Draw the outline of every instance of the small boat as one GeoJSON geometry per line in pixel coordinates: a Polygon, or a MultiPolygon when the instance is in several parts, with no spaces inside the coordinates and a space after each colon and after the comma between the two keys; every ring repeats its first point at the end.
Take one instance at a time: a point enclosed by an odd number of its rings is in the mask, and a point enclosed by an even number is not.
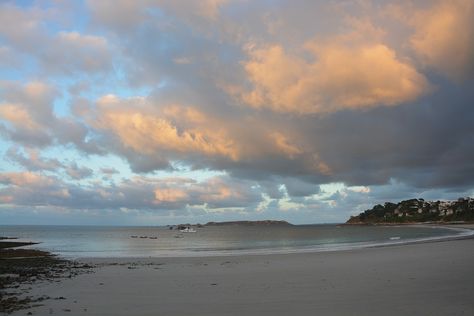
{"type": "Polygon", "coordinates": [[[185,233],[196,233],[196,230],[192,228],[188,227],[184,228],[183,228],[179,230],[180,232],[185,233]]]}

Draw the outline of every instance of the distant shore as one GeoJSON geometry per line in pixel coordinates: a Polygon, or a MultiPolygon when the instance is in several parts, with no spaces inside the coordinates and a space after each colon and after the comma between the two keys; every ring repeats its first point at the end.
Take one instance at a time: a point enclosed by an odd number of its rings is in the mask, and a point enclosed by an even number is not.
{"type": "MultiPolygon", "coordinates": [[[[83,264],[94,266],[95,274],[82,274],[72,279],[66,279],[58,283],[43,282],[35,284],[30,292],[31,296],[65,297],[60,300],[51,299],[42,302],[43,306],[16,312],[12,315],[25,315],[28,311],[35,315],[65,314],[70,315],[227,315],[316,315],[474,315],[474,304],[471,297],[474,292],[474,276],[471,269],[474,264],[474,238],[465,239],[321,253],[306,253],[253,256],[161,258],[110,258],[81,260],[83,264]]],[[[467,225],[463,227],[473,229],[474,225],[467,225]]]]}
{"type": "Polygon", "coordinates": [[[209,222],[204,225],[205,226],[234,226],[238,225],[243,226],[292,226],[292,224],[286,221],[280,220],[262,220],[260,221],[235,221],[213,222],[209,222]]]}

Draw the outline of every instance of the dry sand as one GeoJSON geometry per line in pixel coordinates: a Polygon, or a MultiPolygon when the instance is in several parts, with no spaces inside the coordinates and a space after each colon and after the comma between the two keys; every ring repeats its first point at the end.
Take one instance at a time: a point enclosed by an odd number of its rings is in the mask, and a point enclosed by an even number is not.
{"type": "Polygon", "coordinates": [[[43,301],[45,305],[17,312],[12,315],[26,315],[29,311],[34,315],[294,315],[474,315],[474,239],[457,240],[336,252],[278,255],[190,258],[118,259],[91,259],[87,261],[98,265],[95,273],[82,275],[56,283],[36,284],[31,292],[36,295],[48,295],[53,298],[66,297],[62,299],[43,301]]]}

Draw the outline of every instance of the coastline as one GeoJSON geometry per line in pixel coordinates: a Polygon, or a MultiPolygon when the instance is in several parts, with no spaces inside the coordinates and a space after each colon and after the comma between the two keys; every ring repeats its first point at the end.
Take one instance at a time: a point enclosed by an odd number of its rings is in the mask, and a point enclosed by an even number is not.
{"type": "MultiPolygon", "coordinates": [[[[345,244],[337,244],[321,245],[280,248],[262,248],[239,250],[209,250],[198,252],[191,252],[187,251],[183,252],[163,253],[157,256],[122,256],[80,257],[70,256],[65,258],[72,260],[105,259],[119,260],[124,259],[135,259],[137,260],[151,258],[166,258],[221,257],[274,255],[283,254],[291,254],[320,253],[346,251],[369,248],[389,247],[398,245],[402,245],[437,242],[470,238],[474,238],[474,224],[468,224],[456,225],[446,224],[407,223],[400,225],[377,225],[381,227],[385,226],[390,227],[404,226],[437,228],[450,229],[458,233],[451,235],[437,236],[384,241],[376,242],[353,242],[345,244]]],[[[333,224],[338,226],[340,224],[333,224]]]]}
{"type": "Polygon", "coordinates": [[[64,279],[59,282],[43,282],[33,285],[30,295],[55,297],[64,296],[64,300],[49,300],[42,302],[43,306],[16,312],[11,315],[24,315],[29,312],[35,315],[65,314],[70,315],[166,315],[190,313],[195,315],[278,315],[299,314],[342,315],[474,315],[474,305],[471,295],[474,291],[474,276],[471,271],[474,263],[474,237],[446,240],[340,251],[236,256],[154,258],[96,258],[80,259],[81,263],[95,266],[93,274],[79,275],[72,279],[64,279]]]}

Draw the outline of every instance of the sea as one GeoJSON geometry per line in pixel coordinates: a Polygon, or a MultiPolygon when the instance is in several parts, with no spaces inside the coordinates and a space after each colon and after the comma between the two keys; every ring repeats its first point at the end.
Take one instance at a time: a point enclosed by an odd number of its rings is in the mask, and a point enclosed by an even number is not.
{"type": "Polygon", "coordinates": [[[86,258],[123,258],[208,256],[308,252],[317,252],[343,250],[418,242],[472,235],[474,230],[437,226],[410,225],[406,226],[358,226],[329,224],[323,225],[262,226],[212,226],[194,227],[195,232],[183,233],[168,227],[123,227],[101,226],[0,226],[0,236],[17,237],[19,241],[31,241],[39,244],[27,247],[48,251],[65,258],[73,259],[86,258]]]}

